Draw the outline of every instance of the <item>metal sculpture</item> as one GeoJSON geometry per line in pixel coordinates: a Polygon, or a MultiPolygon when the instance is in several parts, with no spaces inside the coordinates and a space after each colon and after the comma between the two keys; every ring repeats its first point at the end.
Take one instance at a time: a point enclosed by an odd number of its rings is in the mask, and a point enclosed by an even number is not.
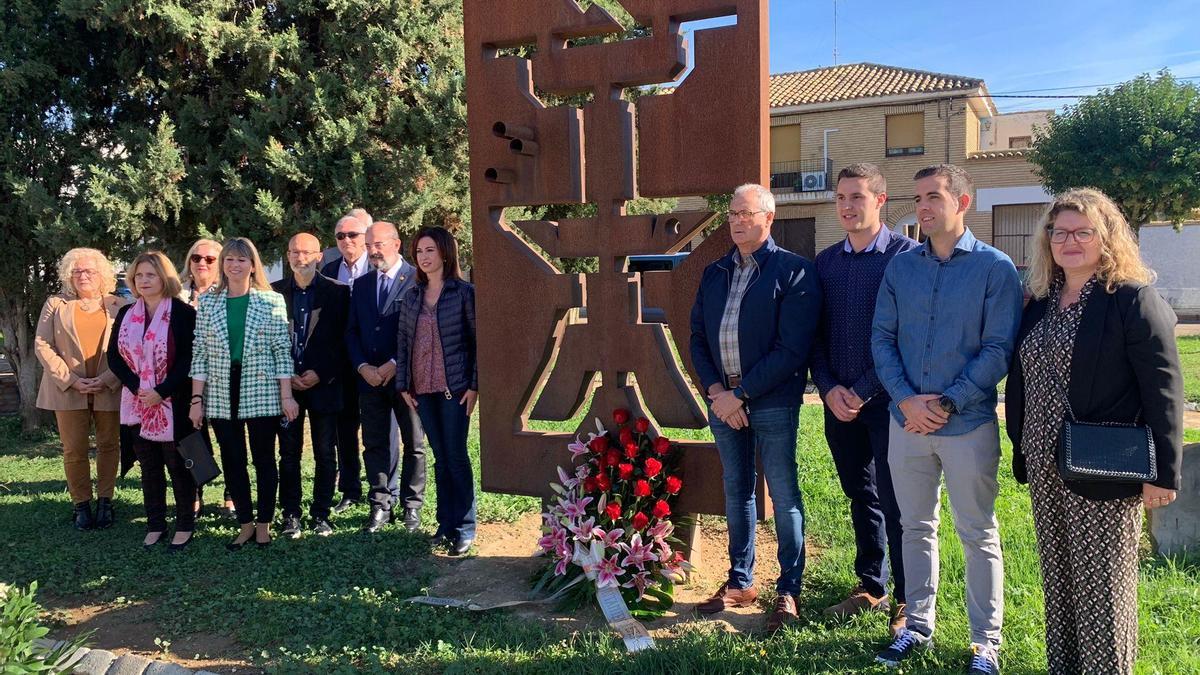
{"type": "MultiPolygon", "coordinates": [[[[623,406],[664,426],[702,429],[706,421],[689,355],[689,314],[702,269],[731,246],[725,227],[718,230],[671,272],[628,273],[628,255],[676,253],[717,216],[710,211],[628,216],[625,204],[636,197],[673,197],[727,193],[742,182],[765,182],[767,175],[767,0],[618,0],[649,36],[601,43],[594,38],[622,33],[626,28],[595,3],[585,10],[574,0],[464,0],[474,268],[479,338],[482,486],[487,491],[544,496],[572,435],[531,430],[528,420],[570,420],[591,399],[582,430],[592,429],[594,416],[607,422],[613,409],[623,406]],[[678,82],[688,63],[682,22],[736,15],[736,24],[695,31],[695,67],[667,93],[626,100],[626,88],[678,82]],[[595,218],[507,222],[507,207],[595,203],[595,218]],[[546,258],[597,257],[598,273],[561,274],[546,258]],[[663,309],[667,325],[642,322],[643,305],[663,309]],[[583,105],[545,105],[544,98],[591,95],[583,105]],[[672,341],[692,381],[672,355],[672,341]]],[[[692,513],[724,513],[720,464],[713,443],[685,442],[685,489],[678,508],[692,513]]]]}

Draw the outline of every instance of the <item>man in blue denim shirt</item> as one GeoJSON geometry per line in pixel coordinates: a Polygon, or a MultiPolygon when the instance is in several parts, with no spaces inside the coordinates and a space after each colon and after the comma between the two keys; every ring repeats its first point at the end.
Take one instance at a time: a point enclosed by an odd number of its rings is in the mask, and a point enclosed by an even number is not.
{"type": "Polygon", "coordinates": [[[1002,252],[975,239],[963,222],[971,201],[971,179],[961,168],[945,164],[925,168],[915,174],[916,213],[922,232],[929,238],[923,246],[895,257],[885,272],[877,300],[872,337],[872,351],[878,376],[892,399],[889,439],[889,463],[903,530],[907,627],[876,660],[893,667],[928,643],[934,631],[939,558],[937,537],[940,483],[944,475],[966,561],[968,615],[971,633],[969,673],[991,675],[999,672],[998,658],[1003,610],[1003,566],[994,504],[998,491],[997,474],[1000,450],[995,408],[997,402],[996,385],[1007,373],[1022,310],[1021,282],[1012,261],[1002,252]]]}
{"type": "Polygon", "coordinates": [[[758,594],[754,586],[756,496],[756,449],[761,458],[765,477],[774,506],[780,573],[776,586],[778,596],[766,626],[772,631],[797,617],[796,601],[805,564],[804,515],[795,459],[799,409],[805,385],[809,352],[819,319],[820,295],[813,262],[776,246],[769,234],[776,206],[770,189],[752,183],[736,189],[727,217],[735,248],[704,270],[691,316],[690,352],[700,381],[711,402],[709,419],[722,464],[731,565],[727,582],[696,609],[706,614],[754,604],[758,594]]]}

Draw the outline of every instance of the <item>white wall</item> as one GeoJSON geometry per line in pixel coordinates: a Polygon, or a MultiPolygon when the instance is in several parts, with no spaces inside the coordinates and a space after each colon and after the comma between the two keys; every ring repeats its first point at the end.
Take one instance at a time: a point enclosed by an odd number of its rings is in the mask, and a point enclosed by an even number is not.
{"type": "Polygon", "coordinates": [[[1155,286],[1163,297],[1181,314],[1200,315],[1200,223],[1194,222],[1185,225],[1178,233],[1171,225],[1151,225],[1142,227],[1140,231],[1140,246],[1143,259],[1158,274],[1155,286]]]}
{"type": "Polygon", "coordinates": [[[980,151],[1009,149],[1009,139],[1013,137],[1032,136],[1032,128],[1034,124],[1044,125],[1051,111],[1041,110],[1035,111],[1003,114],[981,119],[980,132],[980,151]]]}

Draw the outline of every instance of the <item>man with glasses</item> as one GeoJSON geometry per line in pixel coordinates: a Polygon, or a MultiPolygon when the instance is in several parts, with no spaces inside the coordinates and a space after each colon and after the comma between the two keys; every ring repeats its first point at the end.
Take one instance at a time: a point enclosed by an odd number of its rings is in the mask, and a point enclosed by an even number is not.
{"type": "Polygon", "coordinates": [[[333,499],[337,466],[335,445],[338,414],[343,410],[343,384],[345,356],[345,336],[350,297],[349,286],[317,273],[321,252],[319,240],[311,234],[303,233],[294,236],[288,243],[287,258],[292,274],[271,285],[283,297],[288,310],[295,374],[292,378],[292,390],[299,406],[299,415],[280,429],[279,494],[283,520],[283,536],[294,539],[301,537],[301,458],[304,420],[308,417],[311,443],[316,466],[312,502],[309,512],[313,532],[319,536],[328,536],[334,531],[328,521],[333,499]]]}
{"type": "Polygon", "coordinates": [[[777,596],[766,626],[770,632],[797,618],[796,599],[799,592],[805,563],[804,514],[795,458],[799,410],[806,382],[808,356],[819,319],[821,300],[813,262],[777,246],[770,236],[776,205],[770,189],[750,183],[735,190],[727,217],[734,248],[704,270],[691,316],[690,354],[710,404],[709,419],[722,464],[731,565],[727,581],[696,609],[705,614],[753,605],[758,595],[754,585],[756,498],[756,451],[760,458],[773,504],[781,572],[776,584],[777,596]]]}
{"type": "Polygon", "coordinates": [[[377,221],[366,232],[366,250],[374,270],[358,278],[353,289],[347,337],[350,359],[358,378],[359,409],[362,421],[364,456],[370,490],[371,513],[363,529],[374,534],[392,519],[392,511],[398,501],[402,504],[404,526],[411,533],[419,528],[419,512],[423,502],[426,478],[425,446],[423,430],[415,411],[406,405],[394,385],[399,314],[396,299],[415,284],[415,268],[400,256],[401,242],[396,228],[392,223],[377,221]],[[391,426],[393,418],[399,428],[403,448],[401,452],[391,440],[391,426]]]}
{"type": "Polygon", "coordinates": [[[976,240],[963,221],[971,202],[972,180],[962,168],[944,163],[915,173],[915,212],[922,232],[928,237],[924,245],[895,257],[884,272],[873,319],[872,350],[877,373],[890,398],[889,459],[892,482],[901,515],[906,601],[906,626],[876,661],[895,668],[932,640],[940,566],[938,534],[941,484],[943,475],[966,564],[966,600],[971,640],[969,674],[997,675],[1003,611],[1003,565],[995,506],[1000,448],[996,411],[998,382],[1007,374],[1022,311],[1022,287],[1014,264],[1003,252],[976,240]]]}
{"type": "MultiPolygon", "coordinates": [[[[342,379],[344,410],[337,418],[337,438],[338,488],[342,498],[333,509],[333,513],[341,513],[362,500],[361,465],[359,451],[359,427],[358,377],[348,359],[343,364],[344,371],[342,379]]],[[[347,285],[352,289],[355,281],[371,270],[368,257],[365,253],[365,243],[366,231],[373,221],[364,209],[357,208],[352,210],[339,220],[335,228],[336,250],[341,254],[323,267],[322,274],[347,285]]]]}

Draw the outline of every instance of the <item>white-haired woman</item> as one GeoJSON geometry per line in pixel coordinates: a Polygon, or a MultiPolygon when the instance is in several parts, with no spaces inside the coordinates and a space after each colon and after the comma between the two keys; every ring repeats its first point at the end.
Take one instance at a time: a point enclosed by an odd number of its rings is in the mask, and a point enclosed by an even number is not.
{"type": "Polygon", "coordinates": [[[57,267],[63,290],[48,298],[42,309],[35,336],[35,352],[43,367],[36,407],[54,411],[63,447],[64,468],[69,492],[74,505],[73,522],[77,530],[104,529],[115,523],[112,499],[120,460],[119,395],[120,381],[108,368],[106,353],[113,322],[119,310],[126,302],[115,294],[116,280],[112,265],[100,251],[89,248],[73,248],[65,254],[57,267]],[[93,492],[89,458],[90,436],[94,429],[96,440],[97,503],[93,512],[93,492]]]}
{"type": "Polygon", "coordinates": [[[220,281],[217,287],[202,296],[198,309],[191,372],[193,383],[189,416],[195,428],[200,429],[205,418],[210,420],[220,448],[225,480],[235,504],[241,532],[226,548],[239,550],[253,537],[260,548],[270,544],[270,525],[274,514],[278,485],[275,446],[281,415],[289,422],[298,415],[298,405],[291,392],[291,378],[294,373],[288,317],[284,298],[270,288],[259,254],[250,239],[235,237],[226,242],[219,256],[220,281]],[[257,483],[257,519],[252,501],[247,461],[247,435],[257,483]]]}
{"type": "Polygon", "coordinates": [[[1139,544],[1142,530],[1142,511],[1171,504],[1180,486],[1183,399],[1182,374],[1174,336],[1175,314],[1150,284],[1154,276],[1142,261],[1131,229],[1113,201],[1096,189],[1072,189],[1056,198],[1036,234],[1029,278],[1031,301],[1025,310],[1006,390],[1007,428],[1014,448],[1013,469],[1018,482],[1029,482],[1045,598],[1047,666],[1050,673],[1132,673],[1137,651],[1137,597],[1139,544]],[[1065,420],[1095,423],[1143,423],[1153,435],[1157,477],[1153,482],[1065,480],[1059,470],[1060,439],[1065,420]]]}

